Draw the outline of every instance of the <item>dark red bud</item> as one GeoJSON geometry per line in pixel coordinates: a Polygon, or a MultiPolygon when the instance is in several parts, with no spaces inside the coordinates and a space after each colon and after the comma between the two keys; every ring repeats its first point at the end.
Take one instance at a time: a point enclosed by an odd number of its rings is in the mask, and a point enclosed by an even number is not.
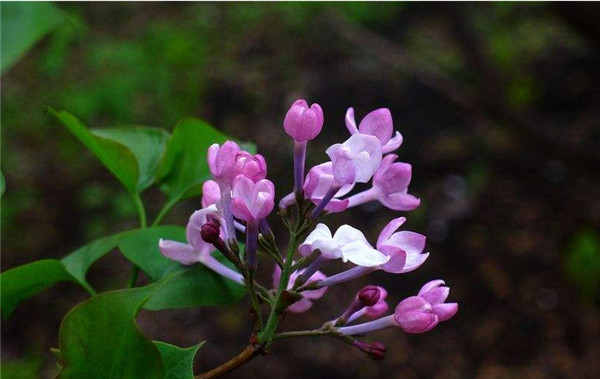
{"type": "Polygon", "coordinates": [[[381,293],[380,289],[376,286],[369,285],[363,288],[358,294],[358,299],[366,306],[372,306],[376,304],[380,299],[381,293]]]}
{"type": "Polygon", "coordinates": [[[372,359],[375,360],[381,360],[385,358],[386,348],[381,342],[372,342],[367,352],[367,356],[372,359]]]}
{"type": "Polygon", "coordinates": [[[206,222],[201,228],[201,236],[204,241],[208,243],[214,244],[219,238],[220,233],[220,229],[218,225],[212,222],[206,222]]]}

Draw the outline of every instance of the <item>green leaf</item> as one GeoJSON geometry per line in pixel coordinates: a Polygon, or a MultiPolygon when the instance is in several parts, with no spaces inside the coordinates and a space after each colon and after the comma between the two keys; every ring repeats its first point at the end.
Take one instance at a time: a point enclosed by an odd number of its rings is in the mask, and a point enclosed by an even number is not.
{"type": "MultiPolygon", "coordinates": [[[[197,264],[193,266],[184,266],[163,256],[158,249],[158,243],[160,238],[185,242],[185,228],[176,226],[160,226],[154,228],[142,229],[123,237],[119,243],[119,247],[124,256],[143,270],[157,285],[155,293],[143,307],[150,310],[171,309],[187,307],[230,304],[240,299],[245,292],[244,287],[215,273],[201,264],[197,264]]],[[[222,262],[233,267],[216,251],[214,255],[222,262]]]]}
{"type": "Polygon", "coordinates": [[[61,259],[61,261],[67,271],[83,285],[88,285],[85,277],[88,270],[92,264],[115,248],[116,248],[121,238],[134,231],[127,231],[97,239],[69,254],[61,259]]]}
{"type": "Polygon", "coordinates": [[[47,259],[34,262],[8,270],[0,275],[0,284],[2,313],[5,318],[9,316],[20,301],[29,297],[37,294],[57,283],[63,281],[69,281],[76,282],[76,279],[68,272],[60,261],[52,259],[47,259]]]}
{"type": "Polygon", "coordinates": [[[62,11],[54,4],[50,2],[3,2],[0,4],[1,10],[1,29],[2,41],[0,51],[0,71],[3,73],[17,61],[40,39],[65,21],[65,17],[62,11]]]}
{"type": "Polygon", "coordinates": [[[214,143],[223,144],[228,138],[213,127],[202,121],[194,118],[187,118],[179,122],[175,129],[157,173],[157,182],[161,183],[161,188],[168,196],[170,202],[176,202],[182,199],[199,194],[202,183],[209,178],[210,174],[207,162],[207,150],[214,143]]]}
{"type": "Polygon", "coordinates": [[[122,378],[143,379],[164,377],[164,368],[158,348],[142,334],[135,322],[134,318],[147,298],[152,295],[153,286],[108,292],[90,299],[77,306],[67,314],[61,326],[59,339],[61,378],[115,379],[122,378]]]}
{"type": "Polygon", "coordinates": [[[158,349],[162,357],[163,364],[165,368],[165,379],[194,379],[193,368],[193,362],[199,348],[204,345],[204,341],[192,347],[183,349],[173,345],[158,341],[154,341],[154,343],[158,349]]]}
{"type": "Polygon", "coordinates": [[[139,178],[137,184],[137,193],[141,192],[153,184],[160,161],[165,151],[170,135],[165,129],[138,126],[128,127],[93,129],[92,133],[97,136],[120,143],[128,148],[136,158],[139,169],[139,178]]]}
{"type": "Polygon", "coordinates": [[[50,259],[33,262],[7,271],[0,275],[0,283],[2,294],[2,312],[4,317],[8,317],[21,300],[36,295],[55,284],[62,281],[67,281],[78,283],[91,294],[96,293],[85,279],[87,271],[92,264],[115,248],[121,238],[134,231],[127,231],[98,239],[80,248],[59,260],[50,259]]]}
{"type": "Polygon", "coordinates": [[[48,109],[49,113],[56,117],[69,131],[96,155],[99,159],[117,178],[131,194],[135,194],[139,177],[139,167],[136,157],[130,149],[120,143],[94,134],[74,116],[64,111],[57,112],[49,107],[48,109]]]}
{"type": "Polygon", "coordinates": [[[160,252],[158,246],[160,238],[186,242],[185,228],[178,226],[159,226],[146,229],[139,229],[122,239],[119,243],[119,248],[125,257],[144,271],[152,281],[157,281],[166,276],[172,271],[178,268],[180,264],[163,256],[160,252]]]}
{"type": "Polygon", "coordinates": [[[0,367],[0,377],[4,379],[40,378],[40,372],[44,364],[43,351],[37,351],[34,353],[30,353],[27,357],[20,359],[4,359],[0,367]]]}
{"type": "Polygon", "coordinates": [[[143,305],[145,309],[155,311],[165,309],[173,309],[204,306],[219,305],[225,305],[233,303],[237,301],[244,295],[245,291],[244,287],[232,281],[222,277],[210,270],[200,264],[188,267],[181,266],[169,274],[158,282],[157,290],[153,296],[143,305]]]}

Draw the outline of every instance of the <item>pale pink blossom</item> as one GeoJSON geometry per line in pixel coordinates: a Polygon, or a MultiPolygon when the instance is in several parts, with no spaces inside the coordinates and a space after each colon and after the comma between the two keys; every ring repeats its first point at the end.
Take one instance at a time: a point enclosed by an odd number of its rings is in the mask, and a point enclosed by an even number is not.
{"type": "Polygon", "coordinates": [[[309,256],[314,250],[319,250],[323,258],[328,259],[341,259],[345,262],[349,261],[359,266],[368,267],[378,266],[388,261],[389,257],[378,251],[370,245],[361,231],[348,225],[342,225],[333,236],[328,227],[320,222],[315,228],[307,237],[303,243],[299,246],[299,253],[304,256],[309,256]]]}
{"type": "Polygon", "coordinates": [[[397,130],[393,138],[393,122],[391,114],[388,108],[381,108],[373,111],[366,115],[361,121],[358,127],[357,127],[354,115],[354,110],[351,106],[347,111],[345,121],[348,129],[352,135],[357,134],[365,134],[377,137],[382,148],[382,153],[387,153],[397,149],[402,143],[403,139],[401,134],[397,130]]]}
{"type": "Polygon", "coordinates": [[[206,208],[194,212],[190,218],[186,228],[186,235],[187,243],[183,243],[176,241],[159,239],[159,251],[166,257],[185,265],[192,265],[196,263],[201,263],[221,275],[238,283],[242,284],[243,280],[242,275],[226,266],[213,257],[212,254],[216,249],[213,245],[204,241],[201,236],[201,228],[208,221],[208,217],[219,217],[216,207],[217,206],[213,205],[206,208]]]}
{"type": "MultiPolygon", "coordinates": [[[[307,174],[304,184],[304,189],[305,197],[309,199],[314,203],[317,204],[326,196],[328,191],[334,186],[333,168],[332,162],[328,162],[312,167],[307,174]]],[[[349,193],[354,188],[354,183],[343,185],[337,192],[324,209],[330,212],[340,212],[344,210],[348,207],[349,201],[340,199],[339,198],[349,193]]]]}
{"type": "Polygon", "coordinates": [[[379,267],[383,270],[390,273],[407,273],[415,270],[423,264],[428,257],[430,253],[423,253],[425,247],[426,237],[420,234],[409,231],[396,231],[407,219],[403,217],[399,217],[389,222],[381,232],[377,241],[377,249],[384,254],[390,257],[389,261],[379,267]]]}
{"type": "Polygon", "coordinates": [[[408,186],[410,182],[412,173],[412,168],[410,164],[398,162],[394,163],[397,158],[396,154],[388,154],[383,159],[381,164],[374,175],[372,187],[369,189],[354,195],[348,198],[349,203],[348,207],[353,207],[371,201],[378,201],[385,206],[391,209],[399,211],[409,211],[417,208],[420,204],[420,200],[412,195],[408,194],[408,186]]]}
{"type": "Polygon", "coordinates": [[[381,163],[382,157],[381,147],[377,138],[373,136],[365,134],[355,134],[343,143],[330,146],[326,151],[332,162],[332,168],[335,185],[341,186],[358,182],[365,183],[369,181],[372,177],[381,163]]]}

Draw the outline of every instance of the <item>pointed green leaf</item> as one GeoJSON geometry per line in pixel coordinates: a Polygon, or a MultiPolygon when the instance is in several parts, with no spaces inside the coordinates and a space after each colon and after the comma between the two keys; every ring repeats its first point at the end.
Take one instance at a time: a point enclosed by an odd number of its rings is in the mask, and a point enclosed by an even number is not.
{"type": "Polygon", "coordinates": [[[141,268],[148,276],[153,281],[158,281],[180,266],[180,264],[163,256],[160,252],[157,246],[160,238],[186,242],[185,228],[178,226],[159,226],[146,229],[140,229],[122,239],[119,243],[119,248],[123,254],[127,259],[141,268]]]}
{"type": "Polygon", "coordinates": [[[128,127],[93,129],[92,133],[97,136],[110,140],[115,141],[127,147],[133,154],[136,157],[139,169],[139,178],[136,187],[138,194],[153,184],[160,161],[165,151],[170,135],[165,129],[138,126],[128,127]]]}
{"type": "Polygon", "coordinates": [[[165,379],[194,379],[193,366],[194,358],[199,348],[204,345],[204,341],[198,344],[189,348],[182,348],[166,343],[158,341],[154,341],[162,357],[163,364],[165,368],[165,379]]]}
{"type": "Polygon", "coordinates": [[[133,231],[127,231],[112,235],[111,235],[97,239],[69,254],[61,259],[61,261],[68,272],[82,284],[87,284],[86,278],[86,273],[93,263],[116,248],[121,238],[133,231]]]}
{"type": "Polygon", "coordinates": [[[67,314],[61,326],[59,339],[61,378],[112,379],[126,378],[139,379],[164,378],[164,366],[158,348],[141,333],[134,319],[139,310],[148,297],[152,295],[153,286],[139,288],[108,292],[92,298],[77,306],[67,314]]]}
{"type": "Polygon", "coordinates": [[[96,155],[99,159],[125,187],[130,193],[135,194],[139,177],[139,167],[136,157],[130,149],[118,142],[96,135],[76,118],[72,115],[64,111],[58,112],[48,107],[48,112],[55,117],[78,139],[96,155]]]}
{"type": "Polygon", "coordinates": [[[179,122],[175,129],[157,173],[157,182],[161,183],[161,188],[168,196],[171,201],[176,202],[181,199],[198,194],[202,183],[209,178],[210,174],[207,162],[207,150],[214,143],[222,144],[227,140],[226,136],[216,129],[203,121],[192,118],[187,118],[179,122]]]}
{"type": "Polygon", "coordinates": [[[157,292],[144,304],[144,308],[148,310],[176,309],[181,308],[218,305],[225,305],[233,303],[239,300],[244,295],[245,291],[244,287],[232,281],[222,277],[200,264],[187,267],[180,266],[158,282],[157,283],[157,292]]]}
{"type": "Polygon", "coordinates": [[[71,253],[60,260],[50,259],[38,261],[14,268],[0,274],[0,283],[2,294],[2,310],[4,317],[8,317],[21,300],[36,295],[55,284],[62,281],[68,281],[78,283],[91,294],[95,292],[86,280],[86,273],[92,264],[115,248],[122,237],[133,231],[127,231],[95,240],[71,253]]]}
{"type": "Polygon", "coordinates": [[[0,71],[3,73],[24,55],[36,42],[54,29],[66,20],[63,12],[54,4],[50,2],[1,2],[0,7],[2,43],[0,53],[0,71]]]}
{"type": "MultiPolygon", "coordinates": [[[[139,230],[122,238],[119,243],[119,247],[124,256],[143,270],[157,285],[156,292],[143,307],[150,310],[170,309],[187,307],[230,304],[240,299],[245,292],[244,287],[230,280],[226,279],[199,263],[192,266],[184,266],[163,256],[158,249],[159,238],[176,240],[182,242],[186,241],[184,228],[175,226],[162,226],[139,230]]],[[[222,262],[232,267],[219,253],[212,253],[222,262]]]]}
{"type": "Polygon", "coordinates": [[[76,282],[76,279],[68,272],[60,261],[52,259],[47,259],[34,262],[5,271],[0,276],[1,303],[2,313],[5,318],[9,316],[20,301],[37,294],[57,283],[63,281],[69,281],[76,282]]]}

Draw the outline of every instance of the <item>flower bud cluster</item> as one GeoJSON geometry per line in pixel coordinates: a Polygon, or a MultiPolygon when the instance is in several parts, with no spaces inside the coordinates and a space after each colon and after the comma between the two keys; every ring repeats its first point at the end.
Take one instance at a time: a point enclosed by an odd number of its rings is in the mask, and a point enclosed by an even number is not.
{"type": "MultiPolygon", "coordinates": [[[[410,164],[398,162],[398,155],[393,153],[403,142],[402,134],[394,130],[390,109],[382,108],[368,113],[357,126],[353,108],[348,109],[345,121],[351,136],[344,141],[331,146],[325,151],[330,160],[313,167],[305,174],[305,162],[308,142],[316,138],[323,128],[324,121],[323,110],[318,104],[309,105],[305,100],[296,100],[288,111],[283,123],[284,130],[293,139],[294,189],[278,203],[291,237],[287,254],[281,254],[267,222],[275,203],[275,187],[267,177],[267,165],[263,156],[244,151],[233,141],[212,145],[208,151],[208,166],[214,179],[203,183],[202,208],[191,215],[186,231],[187,243],[161,240],[159,244],[162,255],[186,265],[201,263],[224,277],[246,286],[251,296],[256,296],[256,288],[263,289],[260,296],[272,309],[266,325],[262,325],[260,301],[252,302],[259,319],[258,338],[270,343],[281,312],[299,313],[308,311],[330,286],[353,280],[379,270],[392,274],[406,274],[420,267],[430,255],[425,250],[426,237],[421,234],[399,229],[406,221],[405,217],[394,218],[382,229],[374,246],[361,231],[349,225],[342,225],[333,232],[321,219],[328,214],[336,213],[367,202],[377,201],[387,208],[398,211],[409,211],[419,207],[420,200],[407,192],[413,171],[410,164]],[[262,251],[276,263],[273,275],[274,289],[269,291],[255,283],[254,274],[258,267],[257,250],[262,251]],[[353,266],[345,271],[324,275],[328,262],[337,258],[353,266]],[[212,255],[217,249],[236,266],[237,271],[226,266],[212,255]],[[367,189],[352,194],[355,183],[370,183],[367,189]],[[244,234],[245,249],[239,254],[238,234],[244,234]]],[[[457,303],[445,303],[449,290],[440,279],[426,284],[417,295],[402,300],[391,315],[385,316],[389,308],[387,301],[388,292],[381,286],[368,286],[359,291],[341,315],[323,326],[319,331],[341,337],[374,359],[383,359],[386,349],[381,342],[368,343],[356,340],[353,336],[396,325],[408,333],[422,333],[451,318],[457,311],[457,303]],[[372,320],[361,324],[353,324],[362,317],[372,320]]]]}

